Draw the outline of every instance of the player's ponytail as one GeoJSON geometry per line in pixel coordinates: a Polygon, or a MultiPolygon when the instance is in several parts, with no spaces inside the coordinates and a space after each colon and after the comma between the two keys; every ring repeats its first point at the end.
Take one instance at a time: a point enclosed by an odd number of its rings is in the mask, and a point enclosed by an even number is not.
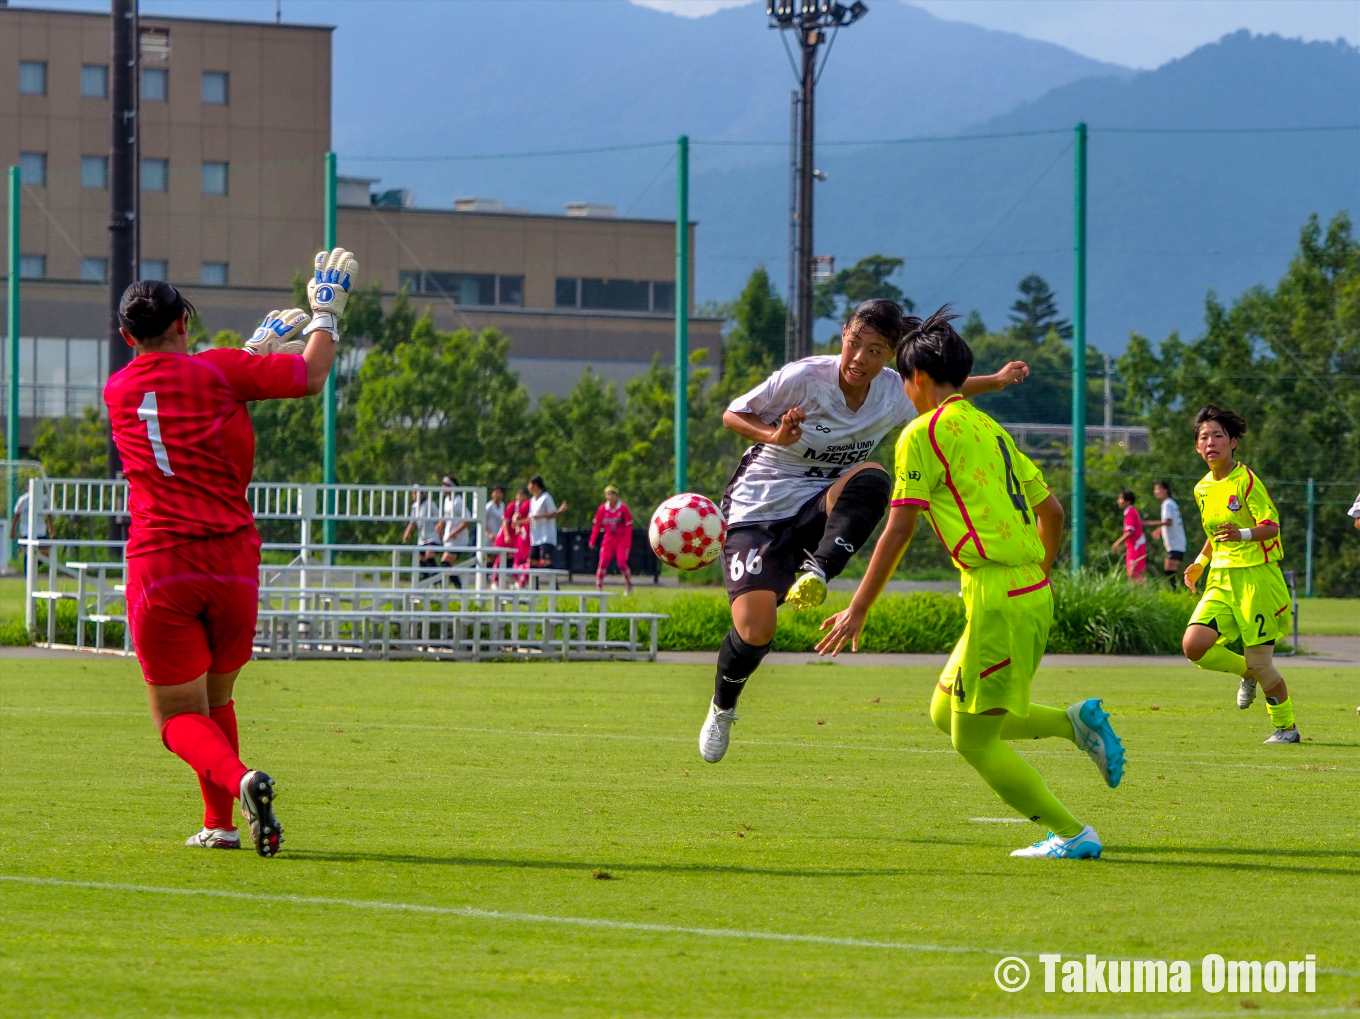
{"type": "Polygon", "coordinates": [[[122,296],[119,307],[119,321],[121,328],[139,341],[153,340],[163,336],[172,325],[187,314],[194,315],[197,311],[170,283],[156,280],[141,280],[130,285],[122,296]]]}

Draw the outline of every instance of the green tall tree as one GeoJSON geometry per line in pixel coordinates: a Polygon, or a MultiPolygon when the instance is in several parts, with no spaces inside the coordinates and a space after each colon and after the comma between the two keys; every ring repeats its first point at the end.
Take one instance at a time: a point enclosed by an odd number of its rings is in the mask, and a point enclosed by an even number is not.
{"type": "Polygon", "coordinates": [[[1211,292],[1206,302],[1206,332],[1189,343],[1173,333],[1155,349],[1147,339],[1134,334],[1118,367],[1128,381],[1127,410],[1151,429],[1151,455],[1129,458],[1116,468],[1123,478],[1138,476],[1141,490],[1150,490],[1151,480],[1164,475],[1178,485],[1192,543],[1204,539],[1188,492],[1206,468],[1195,452],[1191,422],[1198,409],[1208,402],[1234,409],[1248,419],[1249,431],[1239,446],[1239,457],[1265,481],[1281,515],[1284,567],[1303,575],[1307,478],[1315,478],[1318,503],[1315,524],[1315,592],[1340,596],[1360,596],[1360,541],[1346,512],[1360,480],[1360,252],[1348,215],[1339,213],[1324,230],[1315,215],[1301,231],[1299,248],[1285,275],[1273,290],[1255,286],[1227,307],[1211,292]]]}
{"type": "Polygon", "coordinates": [[[785,350],[786,306],[777,293],[764,266],[760,264],[751,274],[739,297],[729,308],[733,324],[725,339],[722,373],[724,382],[742,392],[783,363],[785,350]]]}
{"type": "Polygon", "coordinates": [[[1070,322],[1059,318],[1055,295],[1044,279],[1036,274],[1030,274],[1022,279],[1016,287],[1021,296],[1011,305],[1009,318],[1012,331],[1017,337],[1036,342],[1051,330],[1055,330],[1065,340],[1072,339],[1072,328],[1070,322]]]}
{"type": "Polygon", "coordinates": [[[816,318],[840,318],[843,323],[848,321],[855,307],[861,302],[874,298],[882,298],[896,301],[908,311],[914,310],[914,303],[890,280],[903,266],[903,259],[875,253],[862,259],[854,265],[839,271],[831,280],[817,285],[814,291],[814,314],[816,318]]]}

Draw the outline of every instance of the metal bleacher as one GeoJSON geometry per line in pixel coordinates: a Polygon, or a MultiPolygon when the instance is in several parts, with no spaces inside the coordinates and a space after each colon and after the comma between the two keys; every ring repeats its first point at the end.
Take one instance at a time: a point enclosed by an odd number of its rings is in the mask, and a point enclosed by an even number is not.
{"type": "MultiPolygon", "coordinates": [[[[288,522],[296,526],[296,541],[264,542],[264,558],[288,562],[262,562],[255,653],[258,658],[419,658],[473,661],[508,657],[572,660],[656,658],[659,614],[610,610],[618,592],[566,589],[567,570],[513,568],[483,532],[486,490],[478,487],[295,484],[262,482],[249,485],[247,497],[258,522],[288,522]],[[466,559],[454,567],[420,565],[418,547],[409,544],[325,542],[326,524],[405,525],[419,497],[437,499],[461,495],[476,531],[470,544],[457,549],[466,559]]],[[[107,533],[109,521],[127,519],[127,482],[120,480],[34,478],[29,479],[29,535],[43,516],[53,518],[56,535],[19,541],[25,552],[25,624],[40,646],[129,654],[133,651],[126,616],[124,541],[82,536],[80,532],[107,533]]]]}

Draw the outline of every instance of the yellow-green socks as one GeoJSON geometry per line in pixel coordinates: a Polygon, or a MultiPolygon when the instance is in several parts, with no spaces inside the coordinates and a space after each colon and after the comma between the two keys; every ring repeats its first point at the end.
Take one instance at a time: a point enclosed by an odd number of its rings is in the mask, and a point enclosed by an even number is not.
{"type": "Polygon", "coordinates": [[[1075,742],[1075,735],[1072,724],[1065,710],[1032,703],[1028,717],[1021,717],[1009,712],[1005,715],[1000,737],[1004,741],[1025,739],[1060,738],[1075,742]]]}
{"type": "Polygon", "coordinates": [[[1229,650],[1221,644],[1216,643],[1195,663],[1197,667],[1205,670],[1229,673],[1241,677],[1247,670],[1245,658],[1229,650]]]}
{"type": "MultiPolygon", "coordinates": [[[[1064,709],[1031,703],[1029,716],[1023,718],[1008,712],[1003,716],[1004,720],[1000,735],[1001,740],[1039,739],[1056,737],[1075,742],[1075,736],[1071,722],[1064,709]]],[[[953,699],[936,685],[930,707],[930,714],[933,722],[943,733],[952,734],[953,699]]]]}
{"type": "Polygon", "coordinates": [[[1289,729],[1295,725],[1295,720],[1292,708],[1292,702],[1290,698],[1278,703],[1273,703],[1274,698],[1266,697],[1266,708],[1272,724],[1278,729],[1289,729]]]}
{"type": "Polygon", "coordinates": [[[1024,816],[1044,825],[1063,838],[1075,836],[1083,827],[1049,789],[1037,771],[1003,742],[1001,736],[1006,715],[977,715],[953,712],[951,736],[954,747],[1004,801],[1024,816]]]}

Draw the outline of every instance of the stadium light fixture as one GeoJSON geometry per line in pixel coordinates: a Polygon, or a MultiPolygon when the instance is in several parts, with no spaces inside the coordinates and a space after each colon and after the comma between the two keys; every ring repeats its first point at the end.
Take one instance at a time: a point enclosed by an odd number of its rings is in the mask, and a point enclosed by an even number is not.
{"type": "Polygon", "coordinates": [[[767,0],[766,6],[769,28],[795,33],[801,53],[801,68],[795,68],[800,85],[791,126],[791,195],[790,308],[786,338],[786,359],[795,360],[812,355],[813,293],[815,266],[813,242],[813,180],[825,180],[827,175],[814,169],[815,86],[825,65],[825,55],[819,67],[816,52],[825,42],[828,54],[836,32],[860,20],[869,9],[861,0],[846,5],[836,0],[767,0]]]}

